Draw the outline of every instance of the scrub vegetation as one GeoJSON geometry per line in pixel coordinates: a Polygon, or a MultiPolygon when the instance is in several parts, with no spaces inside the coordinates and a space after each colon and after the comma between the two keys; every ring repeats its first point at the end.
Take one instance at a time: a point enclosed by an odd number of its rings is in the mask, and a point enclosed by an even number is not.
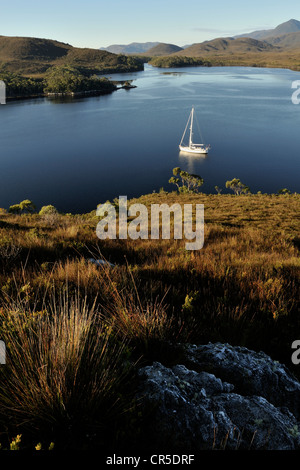
{"type": "Polygon", "coordinates": [[[111,240],[99,240],[96,235],[96,226],[99,220],[94,211],[86,214],[62,214],[51,205],[36,209],[28,199],[21,202],[16,211],[0,209],[0,338],[6,344],[6,364],[0,366],[0,440],[2,448],[39,449],[113,449],[134,434],[139,409],[133,398],[136,369],[157,359],[167,366],[178,361],[176,344],[188,342],[202,344],[219,341],[263,351],[284,364],[299,377],[299,371],[291,362],[291,344],[299,335],[299,230],[300,196],[286,191],[280,194],[237,192],[229,186],[229,194],[205,194],[188,191],[153,193],[127,202],[145,204],[150,213],[151,204],[205,204],[205,239],[203,249],[196,251],[186,251],[185,240],[111,240]],[[93,261],[99,259],[113,263],[98,265],[93,261]]]}

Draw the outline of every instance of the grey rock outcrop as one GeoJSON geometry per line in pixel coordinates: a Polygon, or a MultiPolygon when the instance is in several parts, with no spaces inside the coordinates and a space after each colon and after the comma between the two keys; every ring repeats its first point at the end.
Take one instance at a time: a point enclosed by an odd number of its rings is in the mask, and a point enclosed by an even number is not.
{"type": "Polygon", "coordinates": [[[152,438],[152,444],[166,449],[188,452],[217,449],[290,450],[300,449],[300,432],[299,414],[300,384],[284,366],[274,361],[263,353],[256,353],[247,349],[218,343],[203,346],[185,345],[184,364],[167,367],[158,362],[139,370],[139,388],[138,395],[146,417],[146,434],[152,438]]]}
{"type": "Polygon", "coordinates": [[[190,345],[186,345],[186,359],[185,364],[195,370],[203,370],[213,373],[222,379],[234,384],[235,392],[244,395],[257,395],[265,398],[272,404],[277,407],[284,407],[294,414],[297,419],[300,420],[300,384],[291,374],[285,365],[273,360],[263,352],[256,353],[244,347],[234,347],[228,344],[216,343],[214,344],[210,343],[202,346],[190,345]]]}

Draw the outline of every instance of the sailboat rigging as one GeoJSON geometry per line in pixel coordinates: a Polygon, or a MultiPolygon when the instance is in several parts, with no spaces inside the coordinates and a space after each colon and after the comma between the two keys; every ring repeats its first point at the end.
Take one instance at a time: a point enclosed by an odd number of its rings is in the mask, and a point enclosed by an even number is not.
{"type": "Polygon", "coordinates": [[[202,143],[194,143],[193,140],[193,136],[194,114],[194,108],[193,106],[190,114],[181,140],[179,145],[179,149],[184,152],[187,152],[197,154],[207,154],[210,148],[210,145],[206,145],[202,143]],[[184,140],[187,129],[189,124],[190,124],[189,131],[189,141],[188,145],[184,145],[184,140]]]}

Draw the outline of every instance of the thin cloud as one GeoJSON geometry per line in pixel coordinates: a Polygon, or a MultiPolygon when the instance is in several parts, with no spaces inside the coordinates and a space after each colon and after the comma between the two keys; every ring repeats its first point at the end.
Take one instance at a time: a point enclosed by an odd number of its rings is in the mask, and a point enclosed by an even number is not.
{"type": "Polygon", "coordinates": [[[252,26],[252,27],[250,26],[246,28],[243,29],[248,30],[255,31],[260,30],[258,31],[263,30],[271,29],[275,28],[275,26],[269,25],[264,25],[262,26],[252,26]]]}
{"type": "Polygon", "coordinates": [[[193,28],[193,31],[208,33],[220,33],[220,34],[224,33],[233,32],[232,30],[225,30],[210,28],[202,28],[196,27],[198,28],[193,28]]]}
{"type": "Polygon", "coordinates": [[[246,27],[242,30],[232,30],[234,29],[228,30],[212,28],[208,28],[196,27],[192,29],[194,31],[211,34],[221,34],[219,35],[226,34],[231,34],[235,35],[238,34],[249,33],[254,31],[258,31],[272,29],[272,27],[270,26],[257,26],[251,27],[251,26],[246,28],[246,27]]]}

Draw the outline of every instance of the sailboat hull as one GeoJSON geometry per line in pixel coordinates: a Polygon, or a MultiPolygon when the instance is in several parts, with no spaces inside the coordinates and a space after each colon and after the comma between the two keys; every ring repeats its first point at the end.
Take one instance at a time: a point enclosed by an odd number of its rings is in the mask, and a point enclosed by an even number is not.
{"type": "Polygon", "coordinates": [[[194,154],[207,154],[209,150],[209,147],[190,147],[179,145],[180,152],[181,151],[186,152],[194,154]]]}

